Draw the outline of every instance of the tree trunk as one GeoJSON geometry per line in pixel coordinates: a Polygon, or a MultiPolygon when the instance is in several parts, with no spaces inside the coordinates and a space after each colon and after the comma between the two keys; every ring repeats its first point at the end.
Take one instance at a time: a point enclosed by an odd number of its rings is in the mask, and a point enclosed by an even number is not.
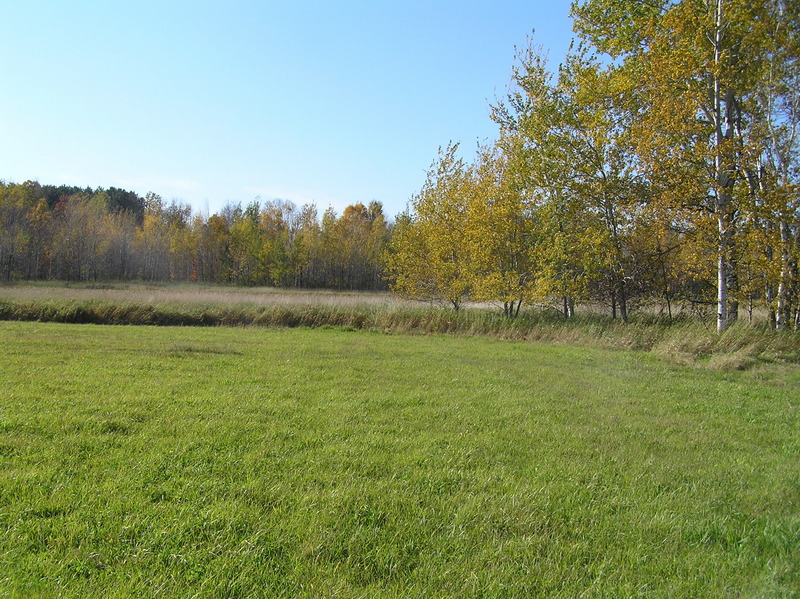
{"type": "Polygon", "coordinates": [[[735,238],[733,230],[728,238],[728,275],[727,279],[728,297],[728,322],[729,324],[738,320],[739,310],[740,305],[738,299],[739,285],[737,263],[733,257],[734,249],[733,245],[735,238]]]}
{"type": "Polygon", "coordinates": [[[628,314],[627,297],[624,276],[620,276],[619,287],[619,306],[620,316],[624,323],[628,321],[628,314]]]}
{"type": "Polygon", "coordinates": [[[614,287],[612,284],[612,288],[610,292],[612,319],[617,319],[617,309],[616,292],[614,287]]]}
{"type": "Polygon", "coordinates": [[[777,306],[775,312],[775,325],[778,330],[786,328],[788,317],[790,316],[787,312],[788,283],[791,268],[789,250],[789,244],[791,240],[789,232],[789,226],[785,220],[783,219],[779,222],[781,241],[781,269],[777,295],[777,306]]]}
{"type": "Polygon", "coordinates": [[[10,282],[11,278],[11,274],[13,261],[13,252],[7,256],[4,272],[3,278],[5,282],[10,282]]]}
{"type": "Polygon", "coordinates": [[[724,215],[720,213],[718,216],[719,240],[718,244],[717,285],[717,332],[722,333],[728,324],[728,301],[727,276],[728,272],[727,257],[727,248],[725,220],[724,215]]]}
{"type": "Polygon", "coordinates": [[[777,325],[776,320],[776,310],[774,309],[775,293],[773,285],[768,283],[765,289],[765,302],[768,309],[768,325],[770,329],[775,329],[777,325]]]}
{"type": "Polygon", "coordinates": [[[571,319],[574,315],[574,301],[569,295],[563,295],[563,312],[565,319],[571,319]]]}
{"type": "Polygon", "coordinates": [[[715,5],[714,62],[715,69],[710,75],[711,80],[710,93],[714,130],[714,182],[715,188],[714,211],[717,217],[718,233],[718,254],[717,301],[718,305],[717,324],[717,333],[722,333],[738,312],[738,303],[731,300],[729,290],[735,279],[733,264],[734,228],[733,198],[731,192],[735,179],[736,157],[730,155],[731,150],[726,146],[734,136],[738,126],[737,103],[733,90],[729,87],[723,91],[719,74],[722,69],[732,69],[736,67],[736,59],[734,55],[725,56],[723,49],[723,35],[725,27],[725,21],[723,17],[723,0],[716,0],[715,5]]]}

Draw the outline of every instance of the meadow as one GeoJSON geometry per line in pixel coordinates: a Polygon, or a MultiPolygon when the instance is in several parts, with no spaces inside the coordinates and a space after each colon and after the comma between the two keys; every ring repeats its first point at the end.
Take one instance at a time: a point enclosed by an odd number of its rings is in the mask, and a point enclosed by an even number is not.
{"type": "Polygon", "coordinates": [[[746,370],[774,364],[800,364],[800,336],[793,331],[770,331],[762,313],[751,325],[744,315],[721,335],[716,333],[711,315],[698,314],[693,307],[677,308],[675,316],[668,318],[653,305],[634,312],[628,322],[610,318],[602,306],[580,305],[576,317],[567,320],[551,306],[526,306],[516,319],[504,318],[501,305],[471,304],[459,312],[432,303],[407,300],[385,292],[352,292],[239,287],[185,283],[150,284],[139,282],[90,284],[37,282],[0,285],[0,320],[103,324],[205,326],[312,327],[334,326],[360,330],[418,334],[447,334],[533,341],[611,349],[626,349],[648,352],[669,363],[721,370],[746,370]]]}
{"type": "Polygon", "coordinates": [[[459,334],[401,334],[337,327],[151,327],[0,321],[0,597],[795,597],[800,595],[800,370],[790,361],[763,362],[746,370],[718,370],[675,364],[654,353],[459,334]]]}
{"type": "Polygon", "coordinates": [[[219,306],[237,305],[260,306],[331,306],[341,308],[370,306],[386,308],[417,305],[417,302],[406,301],[388,292],[373,292],[306,289],[299,290],[270,287],[248,287],[194,283],[145,283],[137,281],[110,283],[70,283],[46,282],[27,282],[0,286],[0,298],[12,300],[50,300],[97,301],[117,304],[144,303],[158,305],[169,304],[219,306]]]}

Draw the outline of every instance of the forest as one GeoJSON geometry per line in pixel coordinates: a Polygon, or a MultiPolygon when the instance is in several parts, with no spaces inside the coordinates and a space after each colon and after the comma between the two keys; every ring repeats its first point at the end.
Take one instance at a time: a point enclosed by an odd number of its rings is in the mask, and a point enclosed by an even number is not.
{"type": "Polygon", "coordinates": [[[0,279],[5,280],[190,280],[240,285],[346,289],[390,289],[404,296],[447,304],[457,310],[469,301],[499,303],[511,319],[525,307],[547,304],[569,318],[581,303],[599,305],[615,318],[626,320],[631,312],[644,306],[670,317],[680,309],[715,319],[720,332],[738,318],[760,318],[775,329],[800,329],[800,140],[800,7],[791,1],[691,0],[638,3],[590,0],[572,5],[576,39],[564,62],[553,69],[533,37],[518,52],[507,93],[490,105],[498,130],[497,140],[480,144],[472,159],[461,156],[459,143],[447,142],[433,162],[424,183],[401,214],[388,219],[380,202],[352,204],[340,214],[279,200],[227,206],[214,215],[193,213],[190,206],[149,193],[143,198],[128,190],[59,187],[32,182],[0,184],[0,279]]]}
{"type": "Polygon", "coordinates": [[[390,232],[380,203],[349,205],[340,216],[328,208],[319,220],[316,205],[299,207],[288,201],[250,202],[246,207],[230,204],[214,215],[194,214],[190,205],[174,200],[167,202],[151,191],[142,199],[136,193],[118,189],[57,187],[28,181],[22,184],[0,183],[0,212],[3,226],[0,235],[0,261],[3,279],[89,281],[140,279],[146,281],[196,281],[238,285],[346,289],[386,289],[380,257],[390,232]]]}

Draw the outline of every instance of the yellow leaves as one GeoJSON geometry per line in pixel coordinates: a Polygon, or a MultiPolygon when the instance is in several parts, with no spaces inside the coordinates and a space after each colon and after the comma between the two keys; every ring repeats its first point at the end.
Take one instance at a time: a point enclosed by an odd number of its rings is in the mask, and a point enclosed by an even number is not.
{"type": "MultiPolygon", "coordinates": [[[[582,45],[560,68],[557,83],[551,81],[544,52],[533,46],[520,52],[507,100],[493,107],[493,117],[501,129],[497,145],[479,150],[476,162],[466,166],[455,154],[457,144],[443,149],[413,207],[407,226],[416,232],[417,257],[400,259],[402,235],[398,237],[394,267],[397,279],[411,286],[414,277],[398,269],[416,267],[425,277],[427,293],[469,292],[474,299],[538,298],[555,293],[579,296],[592,284],[609,290],[611,305],[631,293],[646,293],[642,279],[658,285],[668,303],[679,278],[690,296],[698,299],[717,279],[713,271],[718,265],[724,282],[739,264],[772,278],[777,269],[763,260],[767,248],[782,250],[781,285],[786,286],[785,240],[775,233],[774,219],[786,215],[792,201],[774,190],[776,183],[761,173],[765,155],[776,152],[779,145],[761,142],[787,122],[798,131],[798,111],[763,120],[772,108],[760,99],[759,78],[778,71],[764,67],[780,54],[778,38],[766,40],[776,4],[728,0],[722,2],[680,1],[586,0],[573,6],[577,30],[591,45],[582,45]],[[746,220],[752,214],[774,226],[753,237],[757,226],[746,220]],[[593,49],[613,55],[610,62],[591,55],[593,49]],[[661,274],[644,273],[656,263],[661,274]],[[669,237],[668,251],[659,247],[669,237]]],[[[796,89],[797,67],[785,59],[782,68],[795,74],[791,89],[796,89]]],[[[796,144],[790,161],[796,172],[796,144]]],[[[791,217],[797,227],[796,204],[791,217]]],[[[786,180],[776,186],[788,190],[786,180]]]]}
{"type": "Polygon", "coordinates": [[[456,155],[458,144],[450,144],[446,149],[441,150],[438,158],[431,167],[422,190],[412,201],[412,213],[407,221],[398,224],[393,235],[387,262],[393,277],[392,289],[403,295],[427,299],[437,299],[449,302],[456,306],[460,305],[472,286],[470,248],[468,242],[469,231],[468,208],[469,197],[473,190],[469,171],[463,161],[456,155]]]}

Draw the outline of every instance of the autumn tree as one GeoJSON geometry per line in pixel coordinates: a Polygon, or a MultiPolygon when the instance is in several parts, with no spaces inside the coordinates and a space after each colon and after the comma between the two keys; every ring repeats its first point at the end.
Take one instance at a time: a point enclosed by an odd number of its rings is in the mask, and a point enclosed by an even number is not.
{"type": "Polygon", "coordinates": [[[17,271],[21,259],[27,250],[29,238],[26,222],[26,217],[29,210],[35,203],[35,196],[38,185],[33,182],[27,182],[23,185],[5,184],[0,185],[0,278],[5,281],[10,281],[17,271]]]}
{"type": "Polygon", "coordinates": [[[768,60],[760,62],[759,85],[751,100],[752,125],[749,129],[743,166],[750,193],[749,219],[754,238],[751,244],[750,264],[756,281],[763,275],[765,287],[765,297],[770,313],[770,323],[782,330],[794,322],[796,328],[800,322],[800,307],[798,303],[798,264],[800,256],[800,10],[795,2],[767,2],[753,26],[761,31],[768,60]]]}
{"type": "Polygon", "coordinates": [[[277,199],[266,202],[260,214],[260,228],[262,240],[262,260],[265,268],[266,282],[276,286],[286,286],[291,285],[293,267],[291,250],[297,226],[297,207],[290,201],[277,199]]]}
{"type": "Polygon", "coordinates": [[[500,127],[499,144],[515,166],[516,192],[523,200],[519,209],[529,214],[530,259],[536,268],[534,293],[541,299],[560,297],[564,315],[569,318],[574,312],[574,300],[586,296],[589,282],[601,272],[610,255],[599,248],[610,229],[604,231],[602,215],[607,215],[611,198],[608,187],[617,181],[610,149],[609,131],[595,112],[580,107],[575,100],[576,86],[563,69],[554,83],[545,52],[531,43],[519,52],[507,97],[493,106],[492,117],[500,127]]]}
{"type": "Polygon", "coordinates": [[[42,197],[36,203],[28,212],[27,224],[29,239],[25,273],[26,280],[46,279],[49,273],[48,269],[52,239],[52,213],[49,209],[46,199],[42,197]]]}
{"type": "Polygon", "coordinates": [[[228,282],[231,268],[231,262],[229,253],[230,247],[230,233],[227,219],[217,213],[206,218],[202,215],[197,215],[192,223],[196,235],[197,245],[195,259],[198,279],[204,282],[228,282]]]}
{"type": "Polygon", "coordinates": [[[534,207],[527,203],[524,187],[520,183],[520,166],[515,160],[518,156],[497,145],[492,145],[480,149],[472,170],[473,183],[468,200],[467,228],[473,275],[473,298],[477,300],[501,302],[506,317],[516,317],[523,305],[538,299],[537,286],[539,275],[535,242],[539,216],[534,207]]]}
{"type": "Polygon", "coordinates": [[[375,289],[380,287],[382,282],[382,268],[381,257],[387,235],[386,224],[381,203],[373,201],[367,206],[360,202],[346,207],[342,214],[335,222],[328,238],[329,248],[334,259],[334,271],[336,275],[336,286],[345,289],[375,289]]]}
{"type": "Polygon", "coordinates": [[[149,192],[145,197],[145,209],[142,227],[137,233],[136,246],[139,262],[141,278],[150,281],[169,280],[170,253],[169,224],[163,200],[157,193],[149,192]]]}
{"type": "Polygon", "coordinates": [[[290,264],[292,265],[291,284],[296,287],[315,287],[320,286],[321,270],[320,262],[323,251],[320,241],[320,224],[318,218],[317,209],[314,204],[306,204],[299,209],[296,220],[296,229],[290,251],[290,264]]]}
{"type": "Polygon", "coordinates": [[[135,212],[124,210],[106,213],[103,219],[103,228],[106,239],[105,259],[107,264],[106,277],[113,279],[125,280],[137,277],[136,240],[138,229],[138,217],[135,212]]]}
{"type": "Polygon", "coordinates": [[[174,280],[198,280],[195,256],[197,241],[197,235],[193,227],[192,210],[190,205],[174,200],[165,208],[163,216],[168,227],[169,247],[169,279],[174,280]]]}
{"type": "Polygon", "coordinates": [[[409,212],[397,222],[387,255],[387,265],[392,278],[391,289],[406,297],[449,303],[455,310],[460,309],[473,287],[473,275],[467,219],[472,183],[468,166],[457,154],[459,144],[450,144],[444,149],[440,149],[439,155],[430,168],[423,189],[412,199],[409,212]]]}
{"type": "Polygon", "coordinates": [[[788,8],[789,4],[776,0],[756,4],[742,0],[661,0],[645,3],[632,0],[591,0],[573,5],[576,31],[597,50],[610,56],[608,70],[627,70],[637,75],[637,87],[635,93],[641,112],[629,125],[636,140],[637,158],[661,193],[660,200],[672,206],[675,211],[690,212],[689,220],[699,232],[713,233],[712,252],[716,275],[717,328],[721,333],[738,314],[737,243],[741,235],[742,214],[746,207],[745,173],[742,166],[750,130],[756,121],[752,100],[764,85],[765,64],[770,61],[769,38],[759,24],[770,18],[769,13],[777,7],[788,8]]]}
{"type": "Polygon", "coordinates": [[[52,246],[53,274],[61,280],[78,281],[99,278],[99,262],[103,244],[102,235],[102,220],[106,212],[101,199],[85,193],[80,193],[62,198],[53,210],[54,216],[52,246]]]}
{"type": "Polygon", "coordinates": [[[260,202],[254,200],[243,210],[236,211],[229,225],[229,246],[228,250],[231,266],[230,275],[232,282],[244,285],[256,285],[265,283],[266,271],[262,249],[263,245],[260,230],[260,202]]]}

